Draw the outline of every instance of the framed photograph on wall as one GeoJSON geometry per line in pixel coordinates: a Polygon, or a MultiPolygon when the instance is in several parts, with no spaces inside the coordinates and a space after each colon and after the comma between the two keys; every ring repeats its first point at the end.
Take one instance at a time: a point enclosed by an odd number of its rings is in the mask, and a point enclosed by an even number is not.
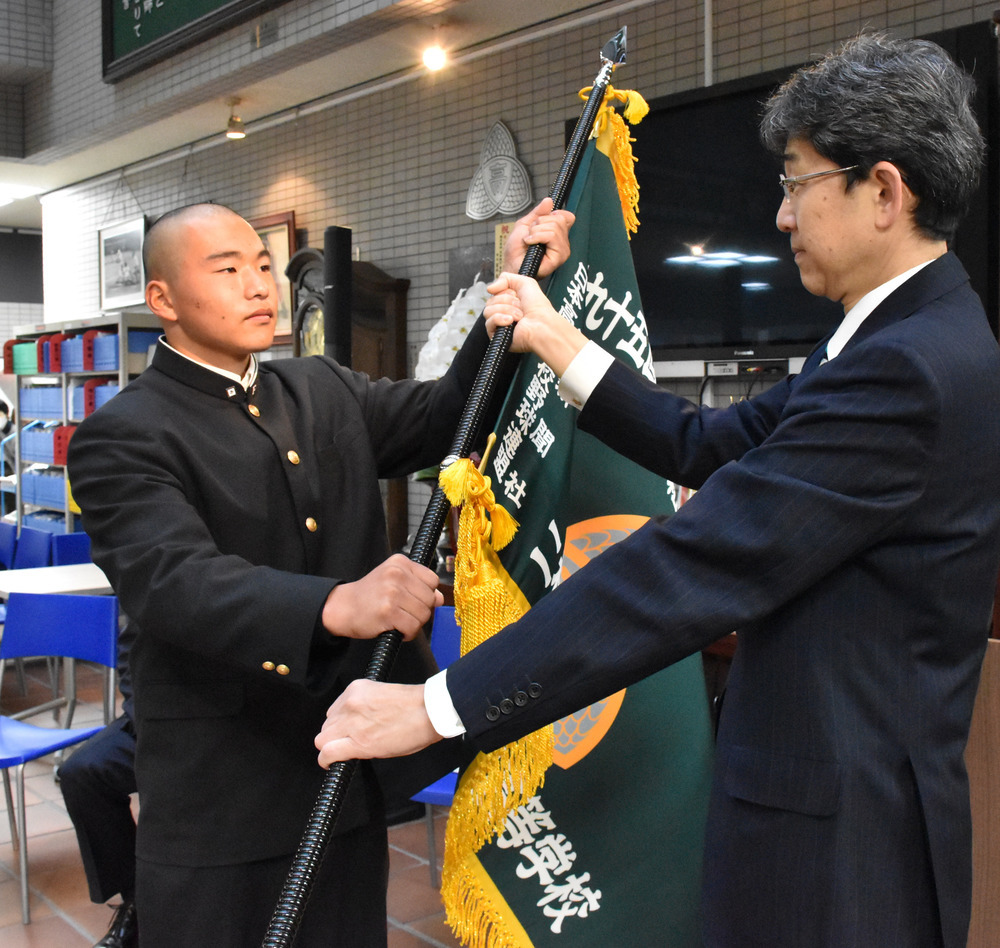
{"type": "Polygon", "coordinates": [[[278,291],[277,323],[275,337],[275,343],[291,343],[292,326],[293,298],[292,288],[286,272],[291,257],[296,251],[295,211],[290,211],[253,219],[249,221],[270,253],[272,271],[278,291]]]}
{"type": "Polygon", "coordinates": [[[142,248],[146,227],[145,217],[139,217],[99,229],[100,296],[100,310],[109,310],[144,303],[145,281],[142,262],[142,248]]]}

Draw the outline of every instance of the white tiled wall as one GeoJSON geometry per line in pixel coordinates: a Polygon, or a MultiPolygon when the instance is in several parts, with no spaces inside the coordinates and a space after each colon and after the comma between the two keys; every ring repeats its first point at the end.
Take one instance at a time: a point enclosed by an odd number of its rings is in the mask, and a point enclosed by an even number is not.
{"type": "Polygon", "coordinates": [[[17,328],[44,323],[44,309],[42,304],[32,303],[4,302],[0,301],[0,340],[7,340],[13,337],[17,328]]]}
{"type": "Polygon", "coordinates": [[[21,158],[24,154],[24,131],[23,94],[22,87],[18,84],[0,82],[0,157],[9,158],[21,158]]]}
{"type": "Polygon", "coordinates": [[[51,29],[53,0],[5,0],[0,6],[0,64],[4,77],[17,80],[37,74],[49,67],[52,61],[52,40],[51,29]]]}
{"type": "MultiPolygon", "coordinates": [[[[15,337],[17,330],[29,326],[35,326],[44,323],[43,305],[39,303],[28,303],[6,302],[0,301],[0,343],[15,337]]],[[[12,405],[15,401],[16,376],[0,374],[0,390],[12,405]]]]}
{"type": "MultiPolygon", "coordinates": [[[[448,301],[448,254],[452,248],[491,242],[495,221],[473,223],[464,214],[466,194],[485,135],[497,119],[509,126],[539,198],[546,193],[562,157],[564,120],[579,115],[578,90],[592,81],[601,44],[624,22],[629,26],[628,63],[616,73],[615,84],[654,97],[701,85],[704,73],[701,4],[661,1],[494,54],[475,58],[444,73],[424,76],[346,103],[159,166],[64,189],[43,200],[46,320],[95,315],[98,308],[97,231],[105,225],[144,214],[153,217],[179,204],[213,199],[252,217],[293,209],[312,246],[322,247],[323,228],[334,223],[351,228],[360,255],[394,276],[408,278],[410,361],[448,301]]],[[[722,0],[714,4],[713,71],[716,82],[801,63],[865,26],[893,28],[907,36],[991,18],[994,3],[881,0],[783,3],[722,0]]],[[[100,55],[99,19],[88,4],[55,1],[56,66],[52,86],[65,92],[46,106],[44,118],[29,131],[34,146],[60,150],[54,127],[60,121],[100,129],[110,121],[134,122],[137,112],[190,95],[215,75],[225,80],[239,64],[259,74],[274,66],[270,60],[251,57],[241,29],[211,42],[211,57],[199,48],[112,87],[77,80],[82,62],[100,55]]],[[[297,0],[280,8],[283,38],[268,55],[285,62],[332,39],[335,23],[358,25],[358,13],[376,11],[373,16],[411,16],[417,4],[343,3],[297,0]]]]}

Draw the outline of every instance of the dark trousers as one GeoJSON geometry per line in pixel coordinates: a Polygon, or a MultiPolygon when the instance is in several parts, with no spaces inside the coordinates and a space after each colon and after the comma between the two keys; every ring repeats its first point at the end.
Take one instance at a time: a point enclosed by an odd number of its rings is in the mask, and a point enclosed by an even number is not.
{"type": "MultiPolygon", "coordinates": [[[[261,944],[266,934],[290,867],[291,855],[247,864],[201,867],[169,866],[138,859],[137,912],[140,923],[142,948],[176,948],[180,945],[219,948],[252,948],[261,944]]],[[[294,940],[295,948],[385,948],[387,941],[386,896],[388,873],[388,853],[385,823],[378,821],[332,838],[316,876],[294,940]]]]}
{"type": "Polygon", "coordinates": [[[130,807],[130,794],[136,791],[134,767],[135,737],[131,720],[122,715],[80,746],[59,768],[59,781],[66,807],[75,828],[92,902],[103,903],[119,893],[125,899],[134,898],[136,828],[130,807]]]}

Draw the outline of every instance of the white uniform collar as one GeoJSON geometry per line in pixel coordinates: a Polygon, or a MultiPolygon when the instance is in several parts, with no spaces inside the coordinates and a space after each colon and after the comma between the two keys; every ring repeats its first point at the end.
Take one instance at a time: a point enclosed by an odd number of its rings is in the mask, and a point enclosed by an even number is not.
{"type": "Polygon", "coordinates": [[[168,343],[165,336],[161,336],[159,342],[179,356],[191,362],[238,383],[247,392],[256,380],[258,369],[258,363],[255,354],[251,353],[248,368],[245,374],[241,376],[237,374],[191,357],[179,351],[168,343]]]}

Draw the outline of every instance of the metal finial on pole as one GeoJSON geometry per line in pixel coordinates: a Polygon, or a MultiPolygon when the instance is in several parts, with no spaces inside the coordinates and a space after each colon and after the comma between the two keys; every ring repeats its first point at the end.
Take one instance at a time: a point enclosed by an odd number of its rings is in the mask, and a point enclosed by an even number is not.
{"type": "MultiPolygon", "coordinates": [[[[332,764],[326,775],[262,944],[262,948],[287,948],[292,944],[308,900],[311,887],[328,843],[357,763],[353,760],[332,764]]],[[[562,208],[615,67],[625,62],[627,27],[622,27],[603,47],[600,54],[602,63],[567,148],[559,171],[549,194],[556,210],[562,208]]],[[[458,425],[451,448],[443,466],[469,454],[486,408],[491,400],[502,363],[509,350],[513,336],[513,326],[505,326],[495,333],[484,356],[458,425]]],[[[420,565],[429,566],[451,505],[439,484],[434,490],[415,536],[409,557],[420,565]]],[[[394,630],[378,635],[365,675],[367,680],[386,681],[402,642],[402,634],[394,630]]],[[[528,249],[519,271],[521,275],[536,277],[545,251],[544,245],[533,245],[528,249]]]]}

